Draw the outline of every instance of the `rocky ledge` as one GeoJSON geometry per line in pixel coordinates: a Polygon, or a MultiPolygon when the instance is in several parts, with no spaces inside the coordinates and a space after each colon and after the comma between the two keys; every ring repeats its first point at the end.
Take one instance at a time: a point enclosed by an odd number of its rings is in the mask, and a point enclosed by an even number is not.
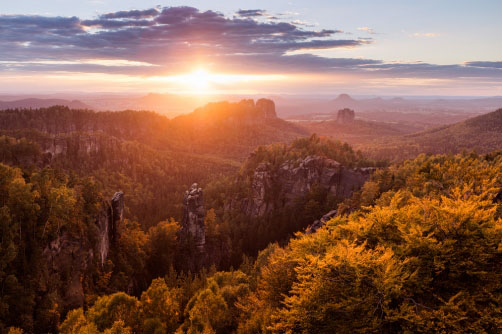
{"type": "MultiPolygon", "coordinates": [[[[308,156],[304,158],[285,162],[277,168],[268,163],[260,163],[255,169],[251,178],[251,193],[247,198],[233,199],[227,203],[226,210],[239,210],[249,216],[254,217],[259,217],[267,215],[280,208],[292,205],[295,200],[308,194],[316,184],[325,189],[329,194],[339,198],[346,198],[351,196],[354,191],[359,190],[373,172],[375,168],[350,168],[342,165],[334,160],[319,156],[308,156]]],[[[242,180],[236,182],[245,182],[242,180]]]]}

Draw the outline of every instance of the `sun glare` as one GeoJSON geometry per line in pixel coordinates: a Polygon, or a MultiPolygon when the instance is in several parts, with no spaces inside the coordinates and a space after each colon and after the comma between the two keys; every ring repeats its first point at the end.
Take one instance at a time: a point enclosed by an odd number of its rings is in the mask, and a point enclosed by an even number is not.
{"type": "Polygon", "coordinates": [[[221,90],[232,88],[237,84],[242,83],[256,81],[262,81],[279,80],[284,78],[284,75],[262,75],[218,73],[212,73],[203,68],[198,68],[189,73],[176,75],[151,77],[149,80],[171,83],[177,86],[177,88],[191,94],[211,94],[221,90]]]}

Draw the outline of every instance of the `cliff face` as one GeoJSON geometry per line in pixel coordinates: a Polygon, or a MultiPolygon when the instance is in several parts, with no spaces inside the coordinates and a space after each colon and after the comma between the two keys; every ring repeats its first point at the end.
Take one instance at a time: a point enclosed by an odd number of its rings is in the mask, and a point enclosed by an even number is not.
{"type": "Polygon", "coordinates": [[[247,215],[253,217],[259,217],[267,215],[280,208],[292,205],[295,200],[308,194],[314,186],[318,185],[334,196],[340,198],[350,197],[354,191],[360,189],[369,177],[373,168],[360,168],[354,169],[346,167],[334,160],[318,156],[307,156],[306,158],[293,161],[287,161],[277,168],[268,163],[260,163],[254,171],[252,176],[250,194],[247,198],[231,200],[226,209],[235,210],[240,210],[247,215]]]}
{"type": "Polygon", "coordinates": [[[185,192],[183,204],[184,209],[182,221],[182,237],[187,238],[192,238],[198,251],[200,252],[204,252],[205,244],[205,227],[204,222],[205,214],[205,210],[203,202],[203,198],[202,189],[198,187],[198,183],[194,183],[189,190],[185,192]]]}
{"type": "Polygon", "coordinates": [[[119,237],[119,227],[123,220],[124,202],[124,194],[121,192],[116,192],[112,198],[111,203],[103,202],[103,208],[98,215],[96,223],[99,230],[99,235],[97,248],[101,265],[104,265],[108,255],[110,247],[119,237]]]}
{"type": "Polygon", "coordinates": [[[100,265],[104,265],[109,253],[110,248],[113,243],[119,236],[119,227],[123,220],[124,200],[123,192],[116,192],[110,203],[103,201],[102,208],[98,214],[95,225],[97,237],[95,244],[90,244],[85,237],[75,235],[68,231],[63,232],[59,237],[51,242],[44,250],[44,255],[48,265],[49,277],[63,273],[68,276],[64,278],[68,285],[64,287],[59,292],[65,302],[64,307],[81,307],[84,303],[84,298],[83,279],[86,275],[91,264],[97,261],[100,265]]]}

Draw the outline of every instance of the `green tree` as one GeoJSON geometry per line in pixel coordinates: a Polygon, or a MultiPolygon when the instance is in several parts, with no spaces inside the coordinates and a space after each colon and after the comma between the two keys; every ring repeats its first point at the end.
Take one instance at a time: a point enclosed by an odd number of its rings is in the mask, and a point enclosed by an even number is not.
{"type": "MultiPolygon", "coordinates": [[[[141,316],[144,320],[143,325],[144,328],[150,328],[150,332],[153,327],[153,321],[157,320],[161,323],[161,327],[168,333],[173,333],[177,328],[181,317],[181,313],[179,301],[179,295],[180,291],[168,287],[164,279],[159,278],[154,280],[153,280],[150,286],[141,296],[141,316]]],[[[160,326],[156,326],[157,329],[160,326]]]]}

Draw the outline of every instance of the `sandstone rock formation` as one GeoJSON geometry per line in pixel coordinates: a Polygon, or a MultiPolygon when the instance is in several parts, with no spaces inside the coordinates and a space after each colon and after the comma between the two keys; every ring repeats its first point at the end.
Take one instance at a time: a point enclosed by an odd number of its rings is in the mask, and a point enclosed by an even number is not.
{"type": "Polygon", "coordinates": [[[112,198],[111,203],[103,202],[103,208],[98,215],[97,224],[99,230],[98,249],[101,265],[104,265],[108,255],[110,247],[119,237],[119,227],[123,220],[124,202],[124,196],[123,192],[116,192],[112,198]]]}
{"type": "Polygon", "coordinates": [[[266,118],[277,118],[276,112],[275,109],[275,104],[273,100],[267,99],[261,98],[263,99],[259,99],[256,103],[256,108],[261,111],[263,117],[266,118]]]}
{"type": "Polygon", "coordinates": [[[266,99],[260,99],[255,103],[253,99],[244,99],[236,103],[224,102],[210,103],[203,107],[198,109],[193,113],[184,117],[184,118],[189,117],[197,119],[197,123],[203,122],[202,125],[220,121],[229,122],[252,124],[260,123],[269,120],[278,118],[275,111],[275,104],[272,100],[266,99]]]}
{"type": "Polygon", "coordinates": [[[355,118],[355,114],[354,110],[353,110],[346,108],[345,109],[339,110],[337,116],[337,122],[341,124],[353,122],[355,118]]]}
{"type": "Polygon", "coordinates": [[[124,200],[124,196],[122,192],[116,192],[110,203],[104,201],[96,219],[96,226],[98,237],[95,244],[90,244],[81,236],[74,235],[71,231],[65,231],[56,239],[51,242],[44,250],[44,255],[47,260],[49,272],[55,275],[61,273],[66,273],[67,277],[68,285],[61,293],[65,301],[65,306],[70,307],[79,307],[83,306],[84,300],[84,295],[82,281],[90,264],[95,260],[95,256],[98,256],[97,260],[102,266],[106,262],[111,245],[119,236],[119,227],[123,220],[124,200]]]}
{"type": "Polygon", "coordinates": [[[51,242],[44,250],[44,255],[47,261],[50,276],[65,273],[67,285],[60,293],[63,298],[65,307],[82,307],[84,303],[84,292],[82,283],[82,279],[89,265],[92,261],[94,257],[94,251],[92,245],[83,244],[82,240],[74,236],[69,232],[63,232],[61,236],[51,242]]]}
{"type": "Polygon", "coordinates": [[[184,208],[182,222],[182,228],[181,233],[183,238],[191,238],[195,244],[196,247],[199,252],[203,252],[205,245],[205,227],[204,222],[205,214],[205,210],[203,202],[203,198],[202,189],[198,187],[198,183],[194,183],[185,193],[183,202],[184,208]]]}
{"type": "Polygon", "coordinates": [[[292,205],[295,199],[301,198],[309,193],[314,185],[318,185],[325,189],[330,194],[339,198],[350,197],[354,191],[360,189],[372,172],[373,168],[358,168],[354,169],[346,167],[334,160],[318,156],[308,156],[303,159],[292,161],[287,161],[277,168],[268,163],[260,163],[254,170],[251,181],[251,193],[249,197],[242,199],[233,199],[227,205],[227,210],[240,210],[245,214],[252,217],[260,217],[268,214],[281,207],[292,205]]]}
{"type": "Polygon", "coordinates": [[[123,222],[124,210],[124,196],[123,192],[116,192],[112,198],[111,203],[110,227],[110,235],[112,243],[116,241],[119,236],[119,225],[123,222]]]}
{"type": "Polygon", "coordinates": [[[101,151],[109,151],[118,150],[120,144],[120,140],[114,137],[104,135],[100,133],[75,133],[68,135],[48,135],[44,138],[39,138],[37,141],[43,153],[49,157],[49,160],[61,155],[70,155],[76,159],[84,158],[90,155],[97,155],[101,151]]]}

